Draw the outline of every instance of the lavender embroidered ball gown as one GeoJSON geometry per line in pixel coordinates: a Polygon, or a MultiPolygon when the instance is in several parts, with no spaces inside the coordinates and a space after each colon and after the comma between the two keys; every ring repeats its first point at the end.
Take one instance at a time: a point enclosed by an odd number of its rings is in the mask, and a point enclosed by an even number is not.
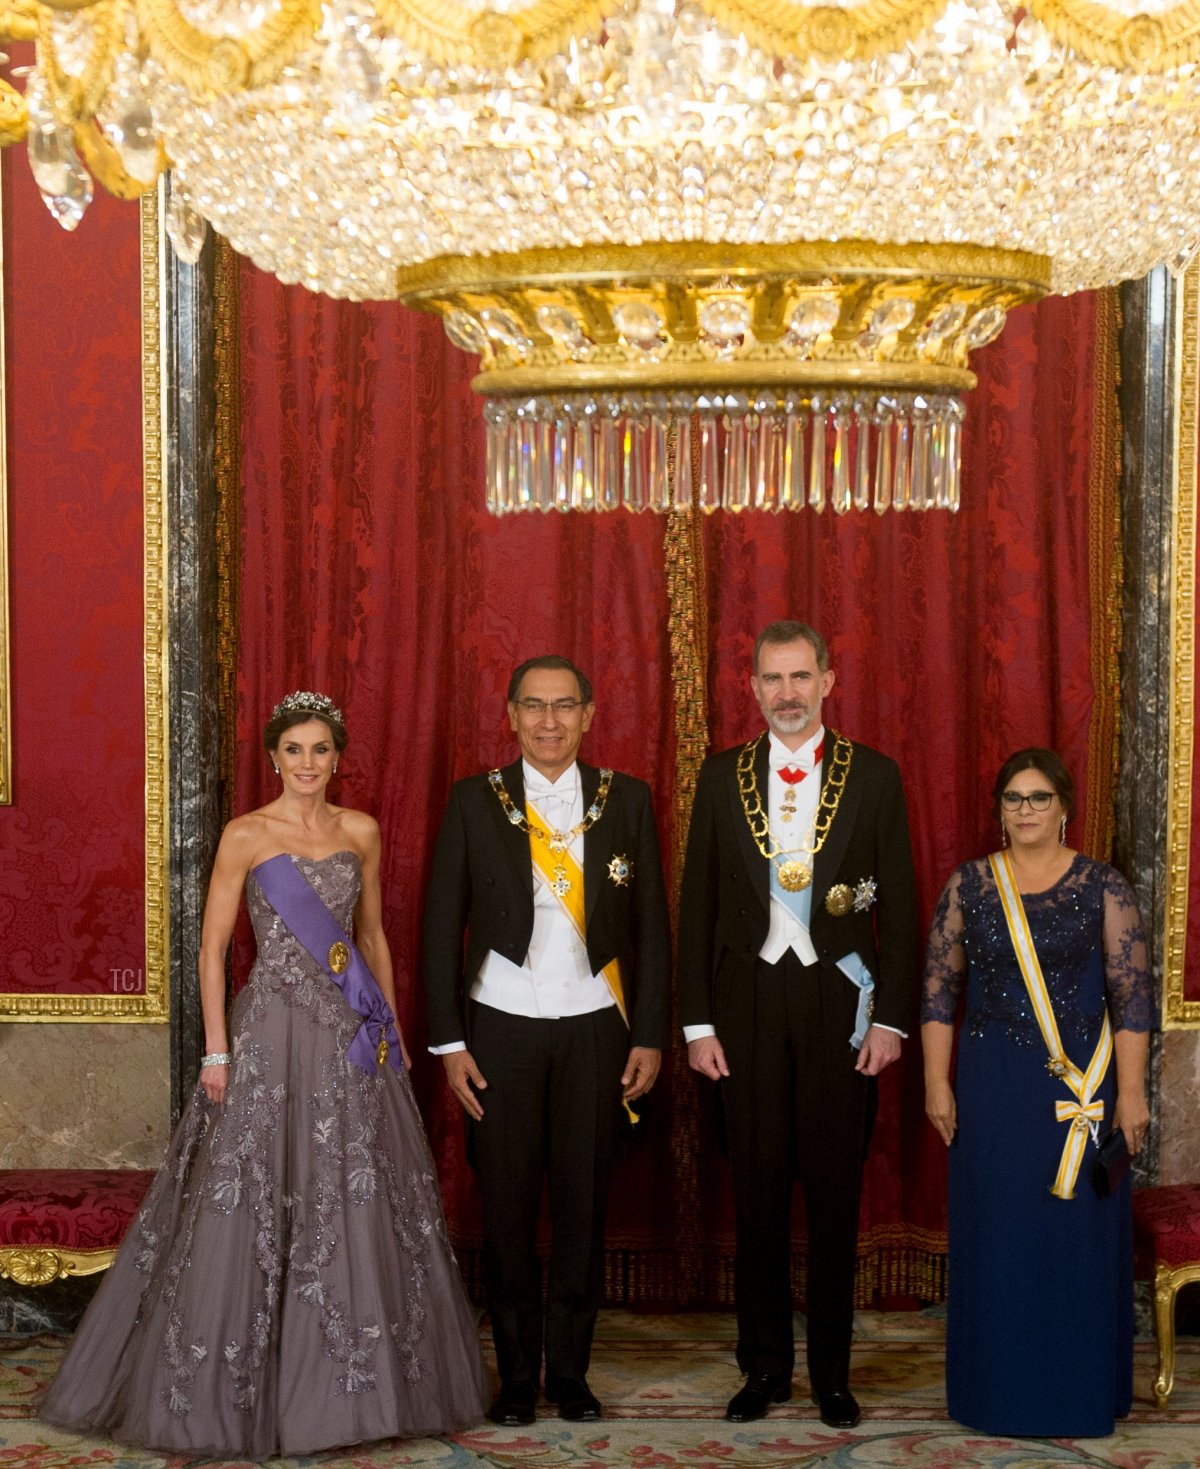
{"type": "MultiPolygon", "coordinates": [[[[438,1434],[480,1421],[488,1394],[475,1323],[447,1237],[435,1172],[408,1076],[385,1067],[370,1075],[344,1058],[361,1020],[267,902],[251,873],[246,887],[259,950],[250,981],[234,1005],[231,1021],[234,1056],[226,1102],[217,1108],[197,1088],[138,1218],[92,1304],[40,1409],[45,1422],[162,1450],[251,1459],[304,1453],[379,1438],[438,1434]]],[[[292,859],[347,932],[361,885],[356,855],[343,851],[320,860],[292,859]]]]}

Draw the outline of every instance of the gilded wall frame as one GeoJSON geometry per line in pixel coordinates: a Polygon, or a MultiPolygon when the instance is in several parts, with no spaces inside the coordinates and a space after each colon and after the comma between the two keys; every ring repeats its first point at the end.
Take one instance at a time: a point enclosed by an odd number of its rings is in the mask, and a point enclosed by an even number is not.
{"type": "Polygon", "coordinates": [[[3,288],[4,271],[3,240],[4,207],[3,181],[0,177],[0,806],[12,804],[12,790],[11,717],[7,522],[7,466],[5,373],[6,369],[6,341],[3,288]]]}
{"type": "MultiPolygon", "coordinates": [[[[143,994],[68,995],[45,993],[0,995],[0,1021],[39,1022],[166,1022],[169,1018],[169,888],[168,523],[162,447],[164,416],[162,286],[165,271],[164,186],[142,197],[140,207],[141,382],[143,434],[143,528],[145,811],[145,975],[143,994]]],[[[0,693],[8,694],[7,663],[0,674],[0,693]]]]}
{"type": "Polygon", "coordinates": [[[1193,752],[1196,705],[1195,663],[1198,453],[1200,446],[1200,264],[1191,265],[1180,282],[1175,324],[1175,432],[1170,630],[1169,784],[1167,818],[1166,888],[1163,945],[1163,1029],[1200,1029],[1200,1000],[1187,1000],[1184,991],[1193,811],[1193,752]]]}

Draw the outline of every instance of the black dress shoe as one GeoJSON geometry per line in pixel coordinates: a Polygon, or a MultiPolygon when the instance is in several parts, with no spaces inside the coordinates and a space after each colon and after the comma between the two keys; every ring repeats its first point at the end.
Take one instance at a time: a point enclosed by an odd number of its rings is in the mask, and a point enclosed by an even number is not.
{"type": "Polygon", "coordinates": [[[821,1421],[828,1426],[835,1428],[853,1428],[860,1422],[861,1414],[860,1407],[853,1395],[846,1389],[839,1389],[823,1393],[814,1391],[813,1401],[817,1404],[821,1421]]]}
{"type": "Polygon", "coordinates": [[[491,1422],[501,1426],[515,1426],[532,1424],[535,1420],[536,1388],[524,1385],[502,1385],[487,1415],[491,1422]]]}
{"type": "Polygon", "coordinates": [[[600,1420],[603,1415],[602,1406],[584,1380],[560,1380],[552,1385],[548,1384],[546,1392],[547,1400],[558,1404],[558,1416],[564,1420],[574,1422],[588,1422],[600,1420]]]}
{"type": "Polygon", "coordinates": [[[729,1402],[725,1415],[726,1419],[733,1422],[750,1422],[763,1418],[771,1404],[787,1401],[791,1395],[791,1378],[786,1376],[762,1372],[749,1374],[745,1386],[740,1389],[729,1402]]]}

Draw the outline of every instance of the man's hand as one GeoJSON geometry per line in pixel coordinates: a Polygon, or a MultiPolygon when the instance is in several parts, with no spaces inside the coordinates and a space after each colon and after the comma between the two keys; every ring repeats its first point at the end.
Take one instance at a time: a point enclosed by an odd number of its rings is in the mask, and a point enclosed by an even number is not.
{"type": "Polygon", "coordinates": [[[715,1081],[730,1075],[722,1046],[716,1036],[709,1036],[688,1042],[688,1061],[691,1068],[715,1081]]]}
{"type": "Polygon", "coordinates": [[[868,1076],[876,1076],[889,1065],[898,1059],[901,1053],[901,1037],[894,1031],[872,1025],[867,1032],[859,1052],[855,1070],[868,1076]]]}
{"type": "Polygon", "coordinates": [[[621,1080],[623,1091],[623,1101],[628,1103],[648,1093],[657,1078],[661,1063],[661,1053],[659,1049],[644,1047],[631,1047],[621,1080]]]}
{"type": "Polygon", "coordinates": [[[472,1087],[481,1090],[486,1089],[487,1084],[468,1049],[444,1054],[443,1058],[447,1079],[452,1090],[468,1115],[477,1121],[483,1117],[483,1109],[472,1087]]]}

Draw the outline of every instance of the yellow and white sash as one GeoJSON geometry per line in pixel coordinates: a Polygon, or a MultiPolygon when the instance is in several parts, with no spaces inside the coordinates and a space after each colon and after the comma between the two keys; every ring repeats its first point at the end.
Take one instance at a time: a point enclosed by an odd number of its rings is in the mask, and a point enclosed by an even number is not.
{"type": "MultiPolygon", "coordinates": [[[[543,877],[550,891],[555,895],[586,947],[586,931],[584,878],[582,870],[567,848],[558,853],[551,852],[547,841],[555,834],[532,803],[526,803],[526,815],[529,823],[546,837],[546,842],[531,836],[529,844],[533,863],[543,877]],[[568,890],[563,894],[555,885],[555,868],[562,868],[568,880],[568,890]]],[[[602,970],[601,975],[613,997],[623,1020],[629,1024],[619,960],[614,958],[602,970]]]]}
{"type": "Polygon", "coordinates": [[[1042,970],[1007,851],[991,854],[989,861],[998,889],[1013,947],[1050,1058],[1048,1069],[1063,1080],[1076,1100],[1055,1102],[1056,1120],[1070,1124],[1051,1194],[1063,1199],[1072,1199],[1089,1132],[1094,1135],[1104,1115],[1103,1101],[1092,1100],[1110,1065],[1113,1049],[1112,1029],[1106,1012],[1099,1041],[1085,1072],[1080,1070],[1065,1054],[1042,970]]]}

